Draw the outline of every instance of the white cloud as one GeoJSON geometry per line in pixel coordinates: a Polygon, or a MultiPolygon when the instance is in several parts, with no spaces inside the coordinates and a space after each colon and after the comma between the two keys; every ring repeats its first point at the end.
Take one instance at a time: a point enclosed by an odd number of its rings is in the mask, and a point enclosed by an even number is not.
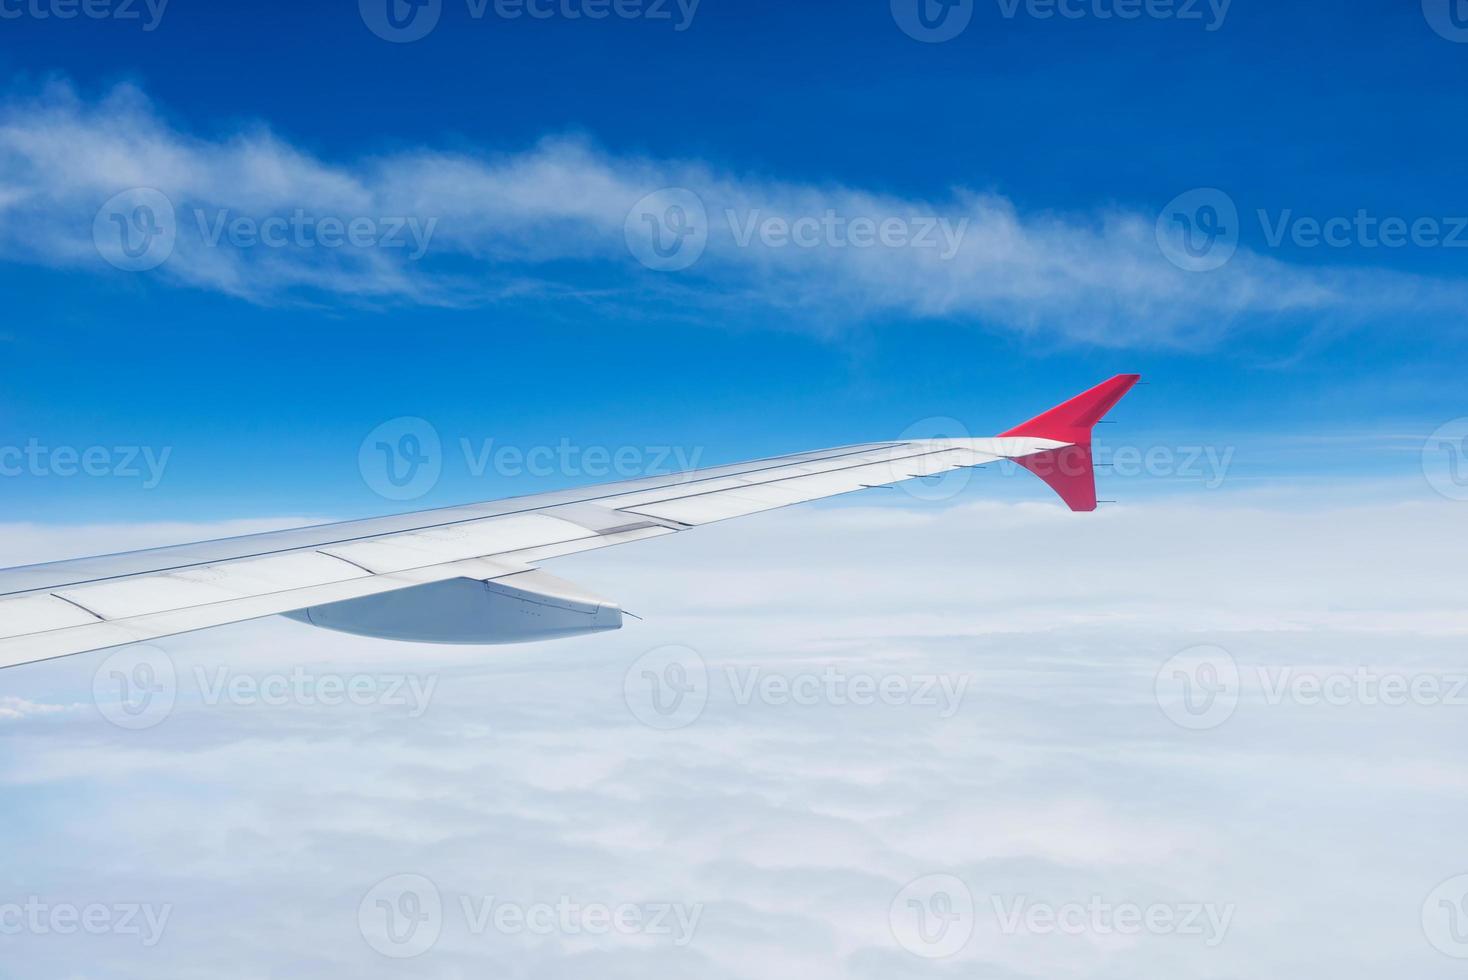
{"type": "Polygon", "coordinates": [[[471,304],[547,291],[631,306],[655,292],[698,307],[762,308],[818,329],[883,315],[949,319],[1106,345],[1205,344],[1229,333],[1300,317],[1325,330],[1405,314],[1462,315],[1468,301],[1462,282],[1368,269],[1306,269],[1242,250],[1226,268],[1210,274],[1187,273],[1163,260],[1154,237],[1155,215],[1113,208],[1086,214],[1022,213],[1005,197],[959,186],[937,200],[915,200],[853,187],[804,184],[729,173],[704,162],[615,156],[579,139],[553,138],[519,152],[491,154],[410,149],[348,161],[325,161],[257,125],[222,135],[199,135],[177,128],[137,90],[123,86],[93,102],[58,84],[40,94],[14,98],[0,115],[0,246],[14,259],[104,268],[93,239],[93,221],[104,202],[130,187],[157,188],[170,199],[177,217],[177,243],[156,274],[175,282],[266,303],[348,298],[371,303],[471,304]],[[694,190],[709,216],[707,252],[685,273],[653,273],[634,263],[623,231],[630,211],[645,195],[671,186],[694,190]],[[753,220],[821,218],[829,211],[841,219],[941,219],[952,234],[962,230],[954,255],[934,230],[935,247],[853,247],[820,231],[818,248],[739,243],[753,220]],[[290,218],[299,208],[310,219],[368,220],[367,241],[391,240],[402,247],[266,247],[222,233],[220,219],[290,218]],[[413,222],[393,232],[394,218],[413,222]]]}
{"type": "Polygon", "coordinates": [[[75,710],[77,706],[68,706],[35,702],[11,696],[0,697],[0,721],[17,721],[32,717],[62,713],[71,710],[75,710]]]}
{"type": "MultiPolygon", "coordinates": [[[[1085,977],[1287,975],[1378,976],[1389,967],[1431,980],[1457,969],[1423,939],[1419,907],[1435,884],[1468,866],[1461,847],[1463,706],[1273,703],[1251,683],[1231,719],[1207,732],[1175,727],[1154,701],[1154,675],[1169,656],[1199,642],[1224,645],[1244,668],[1462,674],[1463,611],[1455,558],[1440,540],[1462,515],[1448,502],[1309,509],[1261,506],[1219,495],[1200,503],[1166,502],[1073,516],[1053,506],[968,504],[942,509],[800,507],[556,563],[554,569],[647,615],[616,634],[518,648],[435,648],[347,638],[277,619],[166,641],[182,682],[175,712],[152,730],[120,731],[92,711],[30,714],[7,725],[0,761],[8,817],[6,895],[173,904],[165,941],[149,951],[123,937],[7,936],[6,965],[29,976],[73,974],[160,978],[210,975],[604,977],[1085,977]],[[400,707],[205,704],[191,678],[222,666],[245,672],[423,673],[440,677],[431,709],[416,720],[400,707]],[[1059,903],[1095,897],[1113,902],[1233,904],[1234,922],[1216,948],[1186,936],[1028,935],[1002,932],[989,899],[1059,903]],[[491,896],[503,902],[701,903],[700,927],[686,948],[656,936],[473,933],[456,901],[491,896]],[[925,704],[739,702],[726,673],[754,668],[790,678],[831,668],[849,675],[969,677],[967,695],[951,718],[925,704]],[[963,879],[979,904],[973,940],[950,961],[925,961],[900,948],[888,925],[889,905],[906,882],[938,871],[963,879]],[[376,955],[357,932],[358,903],[377,881],[406,872],[430,877],[448,909],[441,939],[423,958],[398,962],[376,955]],[[666,643],[696,648],[712,671],[708,707],[688,728],[664,733],[639,724],[623,701],[624,672],[645,650],[666,643]]],[[[100,654],[0,672],[0,698],[56,705],[89,700],[100,654]]],[[[120,542],[103,528],[89,530],[98,549],[120,542]]]]}

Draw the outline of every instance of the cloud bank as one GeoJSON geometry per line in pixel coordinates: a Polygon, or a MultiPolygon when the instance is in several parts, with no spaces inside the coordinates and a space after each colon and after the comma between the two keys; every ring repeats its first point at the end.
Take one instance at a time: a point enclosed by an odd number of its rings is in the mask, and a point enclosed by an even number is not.
{"type": "Polygon", "coordinates": [[[1409,315],[1460,315],[1468,306],[1463,283],[1370,269],[1335,271],[1299,267],[1241,249],[1222,269],[1188,272],[1165,259],[1157,237],[1157,215],[1115,208],[1084,214],[1024,213],[1003,196],[957,186],[940,199],[914,200],[854,187],[806,184],[731,173],[707,162],[615,156],[584,140],[556,136],[516,153],[482,154],[415,148],[351,160],[324,160],[257,125],[222,135],[185,132],[136,89],[124,86],[91,100],[60,84],[9,100],[0,116],[0,253],[14,260],[112,271],[107,264],[264,304],[351,300],[367,304],[473,305],[545,293],[629,306],[665,300],[702,312],[755,310],[822,330],[883,317],[938,319],[1102,345],[1159,346],[1210,343],[1233,332],[1286,322],[1335,327],[1409,315]]]}
{"type": "Polygon", "coordinates": [[[1080,518],[1051,505],[966,504],[939,510],[816,506],[554,563],[555,571],[623,601],[648,619],[591,639],[488,650],[423,647],[355,640],[275,619],[168,641],[179,697],[161,724],[133,731],[111,724],[92,696],[104,656],[81,657],[0,673],[0,787],[7,801],[7,868],[0,902],[144,907],[163,931],[65,936],[27,930],[6,936],[6,967],[26,976],[572,977],[809,978],[1267,976],[1377,977],[1391,967],[1428,980],[1458,976],[1429,899],[1441,882],[1468,869],[1459,826],[1468,780],[1461,758],[1464,707],[1443,699],[1377,704],[1358,689],[1321,702],[1300,686],[1274,697],[1272,677],[1463,676],[1464,613],[1453,555],[1437,543],[1459,509],[1450,502],[1338,508],[1322,514],[1217,501],[1114,508],[1080,518]],[[1203,644],[1227,650],[1246,679],[1230,717],[1199,728],[1156,697],[1171,657],[1203,644]],[[694,650],[707,670],[706,700],[681,728],[658,729],[632,696],[651,651],[694,650]],[[554,910],[559,902],[583,909],[682,909],[689,929],[531,927],[483,909],[554,910]],[[210,700],[219,672],[253,683],[305,674],[375,678],[376,701],[329,705],[294,694],[273,702],[248,683],[210,700]],[[427,880],[441,903],[415,957],[388,957],[380,917],[423,912],[405,881],[427,880]],[[1203,929],[1111,930],[1103,910],[1130,904],[1164,913],[1204,908],[1203,929]],[[958,703],[920,697],[916,683],[873,701],[817,682],[830,672],[849,681],[951,679],[958,703]],[[404,675],[438,679],[427,712],[387,697],[384,681],[404,675]],[[969,895],[974,909],[933,903],[932,876],[969,895]],[[1032,910],[1073,912],[1078,929],[1048,930],[1032,910]]]}

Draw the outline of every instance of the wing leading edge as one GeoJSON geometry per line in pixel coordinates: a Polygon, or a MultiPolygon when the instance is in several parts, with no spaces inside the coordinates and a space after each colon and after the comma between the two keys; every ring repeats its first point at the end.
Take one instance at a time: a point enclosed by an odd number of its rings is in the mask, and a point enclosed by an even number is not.
{"type": "Polygon", "coordinates": [[[285,613],[315,625],[370,635],[441,642],[514,642],[576,632],[615,628],[621,616],[614,604],[569,593],[567,585],[535,570],[535,564],[555,557],[674,533],[704,524],[1009,458],[1043,478],[1074,511],[1096,507],[1090,429],[1139,379],[1122,374],[995,438],[900,441],[850,446],[556,493],[0,571],[0,668],[285,613]]]}

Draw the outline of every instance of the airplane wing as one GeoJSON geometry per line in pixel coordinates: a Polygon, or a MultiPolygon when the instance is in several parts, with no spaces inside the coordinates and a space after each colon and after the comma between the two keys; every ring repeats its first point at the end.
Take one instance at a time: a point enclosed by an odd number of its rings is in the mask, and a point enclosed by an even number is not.
{"type": "Polygon", "coordinates": [[[541,571],[536,563],[579,552],[650,538],[784,506],[1010,459],[1044,479],[1074,511],[1096,509],[1091,429],[1140,378],[1121,374],[995,438],[879,442],[817,451],[580,489],[0,571],[0,668],[280,614],[336,631],[414,641],[468,643],[517,642],[618,628],[621,608],[541,571]]]}

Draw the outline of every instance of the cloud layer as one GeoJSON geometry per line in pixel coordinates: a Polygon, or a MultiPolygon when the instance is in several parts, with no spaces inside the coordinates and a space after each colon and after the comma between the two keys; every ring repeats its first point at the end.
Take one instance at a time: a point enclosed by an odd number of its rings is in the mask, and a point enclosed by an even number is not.
{"type": "Polygon", "coordinates": [[[1468,781],[1460,756],[1464,707],[1446,703],[1313,702],[1298,689],[1279,699],[1254,678],[1354,676],[1356,670],[1438,679],[1464,674],[1460,649],[1468,624],[1440,527],[1459,518],[1455,504],[1371,506],[1313,515],[1219,501],[1206,508],[1175,502],[1075,516],[1049,505],[968,504],[939,510],[845,507],[797,509],[557,563],[554,570],[625,602],[647,620],[598,638],[488,651],[372,643],[274,620],[169,641],[178,701],[161,724],[136,731],[110,724],[92,698],[101,655],[0,673],[0,782],[8,802],[4,900],[145,905],[172,910],[157,946],[131,935],[7,935],[6,966],[25,976],[395,976],[813,978],[1241,976],[1379,976],[1389,965],[1426,979],[1457,975],[1424,933],[1423,904],[1439,881],[1468,868],[1459,822],[1468,781]],[[1168,658],[1204,644],[1226,649],[1246,678],[1231,717],[1194,729],[1156,694],[1168,658]],[[1085,906],[1093,901],[1169,910],[1199,905],[1230,914],[1224,934],[1109,931],[1086,918],[1074,933],[1007,927],[1009,909],[1085,906]],[[220,671],[243,681],[306,675],[437,678],[426,713],[383,697],[364,705],[262,700],[247,683],[210,698],[220,671]],[[482,926],[471,912],[492,905],[698,909],[690,942],[666,932],[482,926]],[[358,924],[403,874],[429,880],[443,904],[430,948],[411,960],[383,957],[358,924]],[[650,651],[693,650],[707,670],[706,701],[683,728],[654,728],[635,693],[650,651]],[[935,873],[957,879],[975,902],[965,943],[943,959],[917,953],[906,902],[935,873]],[[907,692],[869,702],[801,678],[962,681],[957,708],[907,692]]]}
{"type": "Polygon", "coordinates": [[[104,259],[185,286],[215,290],[261,303],[353,299],[366,303],[474,304],[548,292],[628,305],[661,298],[703,309],[762,308],[821,329],[879,317],[937,318],[1107,345],[1179,345],[1211,342],[1229,333],[1288,321],[1336,327],[1407,314],[1452,315],[1468,309],[1462,283],[1366,269],[1335,272],[1298,267],[1242,249],[1220,270],[1190,273],[1164,259],[1156,234],[1157,216],[1115,208],[1084,214],[1022,213],[1003,196],[957,186],[940,200],[913,200],[851,187],[803,184],[730,173],[708,163],[614,156],[583,140],[556,137],[515,153],[479,154],[419,148],[347,161],[323,160],[258,126],[206,137],[181,130],[138,90],[122,86],[92,101],[59,84],[40,93],[12,98],[0,114],[0,247],[13,259],[107,269],[104,259]],[[125,232],[138,256],[118,252],[125,232]]]}

